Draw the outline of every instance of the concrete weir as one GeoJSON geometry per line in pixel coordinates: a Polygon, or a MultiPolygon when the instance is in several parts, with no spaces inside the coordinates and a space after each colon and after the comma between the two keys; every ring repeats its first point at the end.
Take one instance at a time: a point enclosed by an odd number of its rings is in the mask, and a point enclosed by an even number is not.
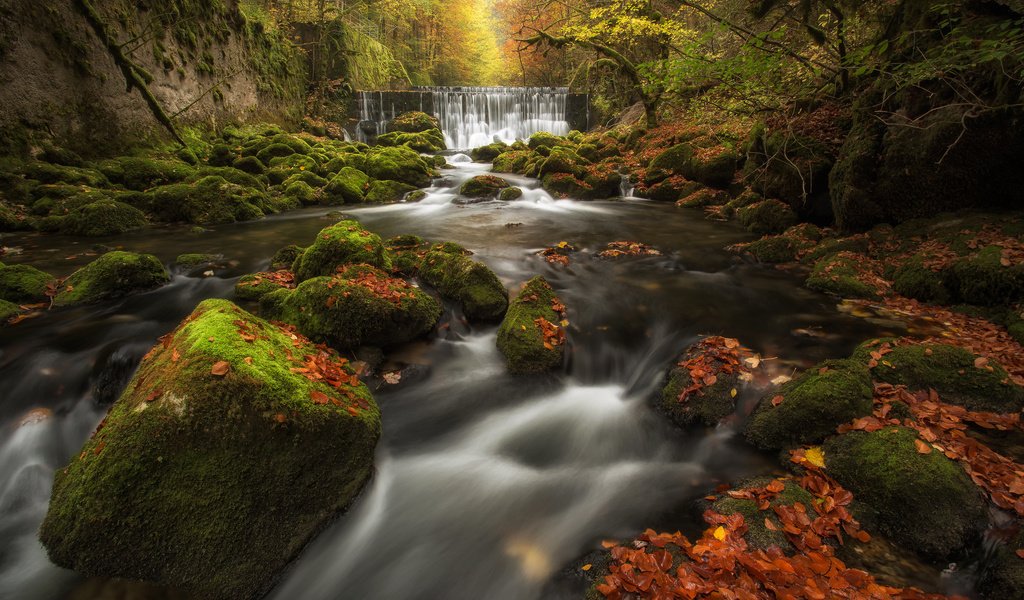
{"type": "Polygon", "coordinates": [[[591,127],[588,95],[569,93],[566,88],[516,87],[418,87],[410,90],[390,91],[362,91],[357,93],[351,111],[356,123],[350,134],[355,139],[367,141],[387,131],[387,123],[402,112],[420,111],[437,116],[449,148],[468,149],[500,140],[509,143],[517,139],[526,139],[540,130],[563,135],[574,129],[584,131],[591,127]]]}

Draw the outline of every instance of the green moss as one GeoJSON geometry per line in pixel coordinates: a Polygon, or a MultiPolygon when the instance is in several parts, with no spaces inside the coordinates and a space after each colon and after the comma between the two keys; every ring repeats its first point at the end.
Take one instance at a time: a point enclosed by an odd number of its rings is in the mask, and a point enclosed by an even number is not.
{"type": "Polygon", "coordinates": [[[916,431],[904,428],[889,428],[873,432],[853,432],[832,438],[824,446],[827,472],[855,495],[856,499],[870,509],[869,520],[877,523],[880,530],[895,541],[932,557],[945,557],[977,538],[987,522],[985,503],[980,493],[961,468],[938,451],[922,454],[915,449],[916,431]]]}
{"type": "MultiPolygon", "coordinates": [[[[912,389],[921,390],[936,389],[943,401],[964,406],[970,410],[1009,413],[1019,412],[1024,406],[1024,389],[1010,381],[1007,373],[996,361],[987,361],[981,368],[975,367],[976,355],[958,347],[940,344],[918,345],[898,345],[882,357],[872,372],[874,378],[888,383],[905,385],[912,389]]],[[[868,364],[870,351],[877,349],[873,346],[861,345],[852,357],[862,364],[868,364]]]]}
{"type": "Polygon", "coordinates": [[[549,173],[542,178],[542,187],[550,193],[560,197],[574,198],[579,199],[588,197],[591,190],[587,184],[569,173],[549,173]]]}
{"type": "Polygon", "coordinates": [[[442,313],[441,305],[429,295],[401,279],[391,278],[381,271],[365,265],[348,266],[335,277],[316,277],[304,281],[286,297],[275,301],[277,313],[267,313],[272,317],[296,325],[301,332],[316,340],[323,340],[345,348],[353,348],[363,345],[386,346],[408,342],[424,335],[432,330],[442,313]]]}
{"type": "Polygon", "coordinates": [[[521,188],[512,186],[502,189],[497,197],[501,201],[513,201],[523,197],[523,191],[521,188]]]}
{"type": "Polygon", "coordinates": [[[1020,265],[1002,266],[1002,249],[997,246],[990,246],[983,249],[974,256],[958,261],[950,268],[947,284],[959,301],[971,304],[986,306],[1011,304],[1024,298],[1024,268],[1020,265]]]}
{"type": "Polygon", "coordinates": [[[270,264],[270,269],[274,270],[289,269],[298,257],[304,252],[305,248],[293,244],[283,247],[276,252],[271,259],[270,264]]]}
{"type": "Polygon", "coordinates": [[[177,183],[186,180],[194,175],[194,167],[182,161],[157,159],[138,157],[120,157],[100,163],[100,169],[107,178],[112,182],[120,184],[131,190],[143,191],[155,186],[177,183]]]}
{"type": "Polygon", "coordinates": [[[65,280],[53,300],[54,306],[64,306],[97,302],[121,297],[155,288],[168,282],[169,276],[160,261],[154,255],[117,251],[112,251],[99,257],[74,273],[65,280]]]}
{"type": "Polygon", "coordinates": [[[320,197],[318,190],[316,190],[304,181],[296,181],[284,188],[283,195],[292,201],[301,205],[310,205],[319,203],[320,197]]]}
{"type": "Polygon", "coordinates": [[[806,282],[806,286],[810,289],[835,295],[845,298],[876,298],[878,295],[875,289],[864,283],[858,278],[861,262],[856,254],[844,252],[824,257],[817,262],[806,282]]]}
{"type": "Polygon", "coordinates": [[[162,221],[171,222],[185,222],[203,225],[225,223],[262,218],[267,213],[273,213],[279,210],[266,193],[258,189],[248,188],[231,183],[219,176],[208,176],[194,182],[162,186],[152,190],[152,203],[149,212],[162,221]]]}
{"type": "MultiPolygon", "coordinates": [[[[338,389],[293,372],[305,355],[318,356],[318,350],[304,338],[297,338],[223,300],[206,300],[163,342],[152,349],[100,428],[65,468],[57,471],[50,506],[39,535],[53,562],[84,574],[152,581],[207,598],[254,598],[263,595],[280,572],[331,519],[349,505],[371,475],[373,451],[380,432],[379,412],[369,391],[362,383],[344,384],[338,389]],[[223,360],[230,366],[225,376],[211,374],[212,366],[223,360]],[[238,330],[252,331],[256,339],[247,343],[238,330]],[[318,393],[326,402],[313,402],[318,393]]],[[[327,359],[348,376],[352,370],[335,356],[327,359]]]]}
{"type": "Polygon", "coordinates": [[[385,240],[385,246],[390,257],[394,271],[410,276],[415,275],[419,270],[423,257],[430,248],[431,244],[419,236],[411,235],[401,235],[385,240]]]}
{"type": "Polygon", "coordinates": [[[54,280],[53,276],[29,265],[9,265],[0,267],[0,299],[21,304],[40,302],[47,300],[47,288],[54,280]]]}
{"type": "Polygon", "coordinates": [[[777,200],[764,200],[735,210],[737,217],[742,225],[751,232],[762,234],[777,234],[796,224],[798,220],[796,213],[786,204],[777,200]]]}
{"type": "Polygon", "coordinates": [[[101,200],[81,207],[71,212],[63,221],[61,227],[64,232],[72,235],[89,236],[106,236],[119,234],[143,227],[147,224],[145,214],[136,208],[124,203],[111,200],[101,200]]]}
{"type": "Polygon", "coordinates": [[[688,197],[703,188],[702,184],[684,179],[679,177],[673,177],[658,182],[651,185],[639,192],[639,196],[653,200],[668,202],[675,202],[682,198],[688,197]]]}
{"type": "Polygon", "coordinates": [[[751,243],[746,247],[746,251],[752,255],[760,262],[773,264],[790,262],[796,260],[797,248],[792,239],[784,236],[775,236],[773,237],[766,237],[751,243]]]}
{"type": "Polygon", "coordinates": [[[497,197],[500,191],[511,186],[509,182],[499,177],[491,175],[479,175],[468,180],[460,187],[459,194],[468,198],[490,198],[497,197]]]}
{"type": "Polygon", "coordinates": [[[0,324],[5,323],[20,312],[20,308],[18,304],[0,299],[0,324]]]}
{"type": "Polygon", "coordinates": [[[724,192],[702,187],[676,202],[677,206],[683,208],[703,208],[709,206],[717,206],[724,205],[728,200],[728,195],[724,192]]]}
{"type": "Polygon", "coordinates": [[[542,276],[533,278],[527,282],[516,299],[511,302],[497,333],[497,346],[505,357],[510,372],[520,374],[544,372],[560,367],[563,362],[565,343],[555,344],[546,341],[544,333],[536,319],[543,319],[561,331],[560,321],[564,318],[552,308],[553,303],[560,303],[552,288],[542,276]]]}
{"type": "MultiPolygon", "coordinates": [[[[674,366],[668,373],[666,382],[658,399],[658,408],[676,424],[681,427],[688,427],[696,423],[702,423],[709,426],[714,426],[735,411],[735,402],[731,392],[739,385],[738,374],[719,373],[716,381],[713,385],[704,387],[699,391],[689,395],[684,403],[679,401],[679,396],[693,382],[688,369],[674,366]]],[[[691,347],[685,352],[678,362],[694,357],[700,350],[696,347],[691,347]]],[[[720,367],[722,363],[715,361],[715,366],[720,367]]]]}
{"type": "Polygon", "coordinates": [[[265,165],[256,156],[248,156],[244,157],[239,157],[231,163],[231,166],[236,169],[253,175],[262,175],[266,170],[265,165]]]}
{"type": "Polygon", "coordinates": [[[331,204],[355,203],[363,202],[365,191],[369,184],[369,177],[361,171],[349,166],[345,166],[339,169],[336,176],[330,181],[324,189],[324,194],[331,204]]]}
{"type": "Polygon", "coordinates": [[[943,282],[942,274],[925,267],[920,256],[915,256],[905,262],[897,268],[893,275],[892,289],[900,295],[926,302],[944,304],[950,302],[950,295],[943,282]]]}
{"type": "Polygon", "coordinates": [[[181,268],[189,269],[193,269],[198,267],[211,265],[223,259],[223,255],[216,254],[190,253],[186,253],[177,256],[175,260],[175,265],[181,268]]]}
{"type": "Polygon", "coordinates": [[[342,266],[349,264],[367,264],[389,272],[392,266],[380,236],[363,229],[357,221],[344,220],[323,229],[318,233],[315,241],[297,258],[293,267],[297,282],[319,276],[332,275],[342,266]]]}
{"type": "Polygon", "coordinates": [[[44,162],[35,161],[24,164],[22,172],[27,179],[35,180],[45,184],[56,184],[83,185],[91,187],[106,187],[110,184],[102,172],[91,169],[59,165],[44,162]]]}
{"type": "Polygon", "coordinates": [[[545,132],[538,132],[531,136],[528,142],[528,147],[533,150],[544,149],[548,149],[559,146],[569,146],[573,145],[570,141],[563,137],[558,136],[545,132]]]}
{"type": "Polygon", "coordinates": [[[254,273],[242,276],[238,281],[234,288],[235,295],[238,299],[255,301],[258,300],[268,293],[281,289],[289,289],[272,279],[266,278],[264,273],[254,273]]]}
{"type": "Polygon", "coordinates": [[[439,129],[430,129],[422,132],[410,133],[396,131],[388,132],[377,137],[377,144],[384,146],[405,146],[417,152],[429,153],[430,152],[439,152],[446,149],[443,134],[439,129]]]}
{"type": "Polygon", "coordinates": [[[509,151],[511,147],[504,143],[499,141],[487,145],[474,148],[471,152],[471,156],[474,161],[483,162],[492,162],[501,155],[509,151]]]}
{"type": "Polygon", "coordinates": [[[827,238],[822,240],[813,248],[801,257],[801,261],[808,264],[813,264],[826,257],[842,252],[867,253],[869,248],[868,241],[864,238],[859,236],[850,238],[827,238]]]}
{"type": "Polygon", "coordinates": [[[515,173],[525,174],[525,168],[533,153],[529,151],[506,151],[495,157],[493,160],[492,170],[496,172],[515,173]]]}
{"type": "Polygon", "coordinates": [[[554,147],[540,165],[539,174],[542,176],[551,173],[568,173],[578,178],[582,178],[586,175],[585,166],[590,163],[570,148],[566,147],[554,147]]]}
{"type": "Polygon", "coordinates": [[[401,201],[407,194],[418,189],[414,187],[398,181],[379,180],[372,183],[365,197],[365,201],[371,203],[392,203],[401,201]]]}
{"type": "Polygon", "coordinates": [[[399,181],[417,187],[427,187],[431,182],[432,167],[415,151],[405,146],[387,147],[377,146],[370,149],[365,155],[365,173],[374,179],[399,181]]]}
{"type": "Polygon", "coordinates": [[[287,157],[297,153],[289,144],[279,143],[272,143],[260,149],[255,156],[260,162],[266,165],[270,165],[273,159],[287,157]]]}
{"type": "Polygon", "coordinates": [[[755,409],[745,429],[746,438],[761,449],[779,449],[817,442],[834,433],[837,427],[854,419],[871,414],[873,405],[871,377],[866,367],[854,360],[824,361],[776,390],[768,392],[755,409]],[[781,395],[783,399],[777,406],[773,406],[772,399],[781,395]]]}
{"type": "Polygon", "coordinates": [[[293,174],[283,181],[281,186],[286,188],[293,183],[300,182],[305,183],[312,188],[320,188],[326,186],[329,181],[310,171],[302,171],[293,174]]]}
{"type": "MultiPolygon", "coordinates": [[[[754,500],[728,497],[720,498],[711,505],[711,509],[723,515],[742,514],[748,529],[743,537],[753,549],[764,550],[774,547],[778,547],[787,552],[793,551],[793,547],[783,531],[783,525],[770,507],[781,506],[790,506],[800,503],[807,509],[808,516],[813,520],[817,515],[814,496],[791,480],[784,480],[784,489],[771,499],[767,510],[760,510],[754,500]],[[771,521],[778,530],[770,530],[765,524],[766,519],[771,521]]],[[[750,489],[763,488],[771,482],[772,478],[763,477],[752,479],[744,482],[735,489],[739,491],[750,489]]]]}
{"type": "Polygon", "coordinates": [[[221,177],[230,183],[244,187],[256,189],[260,191],[266,191],[266,184],[265,180],[238,168],[228,167],[208,167],[203,167],[197,168],[194,177],[189,181],[196,181],[209,176],[217,176],[221,177]]]}
{"type": "Polygon", "coordinates": [[[400,114],[387,124],[387,131],[411,133],[418,133],[441,128],[438,119],[425,113],[418,111],[411,111],[400,114]]]}
{"type": "Polygon", "coordinates": [[[435,245],[424,257],[421,265],[420,274],[423,280],[435,288],[444,296],[461,302],[465,314],[471,321],[499,321],[505,313],[508,306],[508,296],[507,291],[494,272],[481,263],[474,261],[462,247],[452,243],[435,245]]]}

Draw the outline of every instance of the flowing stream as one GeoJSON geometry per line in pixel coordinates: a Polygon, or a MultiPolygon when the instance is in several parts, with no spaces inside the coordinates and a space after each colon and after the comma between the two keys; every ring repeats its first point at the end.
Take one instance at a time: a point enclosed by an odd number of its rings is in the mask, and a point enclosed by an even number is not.
{"type": "MultiPolygon", "coordinates": [[[[395,350],[388,359],[396,366],[410,365],[401,384],[375,390],[383,415],[383,435],[376,453],[376,474],[349,513],[323,532],[282,578],[272,599],[524,599],[561,597],[548,583],[560,568],[597,547],[602,538],[630,535],[651,525],[700,531],[688,507],[719,482],[772,471],[775,458],[758,454],[738,440],[732,426],[686,434],[666,424],[649,405],[674,357],[703,333],[736,337],[766,357],[780,374],[846,352],[880,328],[836,311],[833,299],[803,289],[793,275],[746,262],[722,249],[752,237],[733,225],[707,222],[696,212],[631,198],[591,202],[552,199],[533,179],[505,176],[526,190],[521,201],[454,205],[460,182],[490,169],[459,155],[450,158],[458,168],[446,171],[420,203],[343,209],[383,237],[404,233],[462,243],[496,271],[512,291],[536,273],[546,276],[568,307],[570,356],[564,372],[538,377],[510,377],[495,346],[496,327],[467,327],[449,305],[445,334],[395,350]],[[661,250],[664,256],[607,260],[594,256],[608,241],[641,240],[661,250]],[[580,248],[569,267],[547,264],[536,252],[564,240],[580,248]]],[[[116,303],[56,311],[0,331],[0,599],[94,598],[104,585],[51,565],[35,536],[46,509],[53,472],[73,456],[106,411],[96,397],[113,398],[147,349],[206,297],[229,297],[237,276],[266,267],[275,249],[290,243],[306,244],[328,223],[328,208],[297,211],[259,221],[217,227],[205,234],[191,237],[183,226],[152,230],[106,242],[157,255],[168,264],[181,252],[218,252],[229,261],[210,275],[176,272],[169,286],[116,303]]],[[[3,261],[29,263],[63,276],[89,261],[92,243],[55,236],[25,235],[4,240],[24,251],[3,261]]],[[[756,389],[740,392],[741,412],[757,399],[756,389]]],[[[137,591],[134,597],[166,597],[137,591]]]]}

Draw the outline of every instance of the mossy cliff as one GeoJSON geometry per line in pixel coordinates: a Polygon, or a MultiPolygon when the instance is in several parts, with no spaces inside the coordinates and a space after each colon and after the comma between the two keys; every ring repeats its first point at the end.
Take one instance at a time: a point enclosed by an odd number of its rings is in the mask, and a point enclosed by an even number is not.
{"type": "Polygon", "coordinates": [[[372,473],[374,448],[380,433],[380,414],[370,392],[354,375],[346,361],[223,300],[208,300],[149,352],[121,398],[68,466],[57,471],[49,509],[39,535],[53,562],[84,574],[153,581],[206,598],[257,598],[267,591],[278,573],[322,527],[349,505],[372,473]],[[311,364],[324,380],[294,372],[293,367],[309,369],[311,364]]]}
{"type": "Polygon", "coordinates": [[[105,45],[84,16],[86,3],[96,12],[113,43],[120,45],[127,58],[138,66],[140,75],[162,109],[179,126],[261,118],[283,123],[300,121],[307,78],[301,52],[259,12],[249,8],[251,3],[178,0],[157,3],[99,0],[52,3],[13,0],[6,18],[18,34],[4,38],[0,55],[0,101],[6,109],[0,115],[0,153],[20,153],[44,141],[53,141],[86,156],[119,151],[148,138],[164,139],[167,135],[138,90],[126,92],[125,77],[105,45]]]}

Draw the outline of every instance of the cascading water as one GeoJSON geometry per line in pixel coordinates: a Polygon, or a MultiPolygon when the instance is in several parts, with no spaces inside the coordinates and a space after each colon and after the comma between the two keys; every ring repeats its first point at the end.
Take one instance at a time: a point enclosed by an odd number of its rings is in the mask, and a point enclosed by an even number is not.
{"type": "Polygon", "coordinates": [[[559,135],[566,135],[570,129],[566,119],[566,101],[568,90],[564,88],[508,88],[465,87],[461,88],[431,88],[435,114],[439,118],[446,143],[450,148],[467,149],[481,146],[499,140],[510,143],[518,139],[526,139],[535,133],[544,131],[559,135]]]}
{"type": "Polygon", "coordinates": [[[360,92],[357,96],[360,114],[357,138],[366,142],[370,136],[385,133],[389,121],[405,110],[419,110],[433,114],[439,119],[448,148],[465,150],[485,145],[497,140],[511,143],[518,139],[524,140],[538,132],[544,131],[559,135],[566,135],[570,129],[567,119],[567,106],[568,90],[564,88],[512,87],[422,87],[413,92],[399,92],[403,95],[402,102],[395,101],[389,92],[360,92]]]}

